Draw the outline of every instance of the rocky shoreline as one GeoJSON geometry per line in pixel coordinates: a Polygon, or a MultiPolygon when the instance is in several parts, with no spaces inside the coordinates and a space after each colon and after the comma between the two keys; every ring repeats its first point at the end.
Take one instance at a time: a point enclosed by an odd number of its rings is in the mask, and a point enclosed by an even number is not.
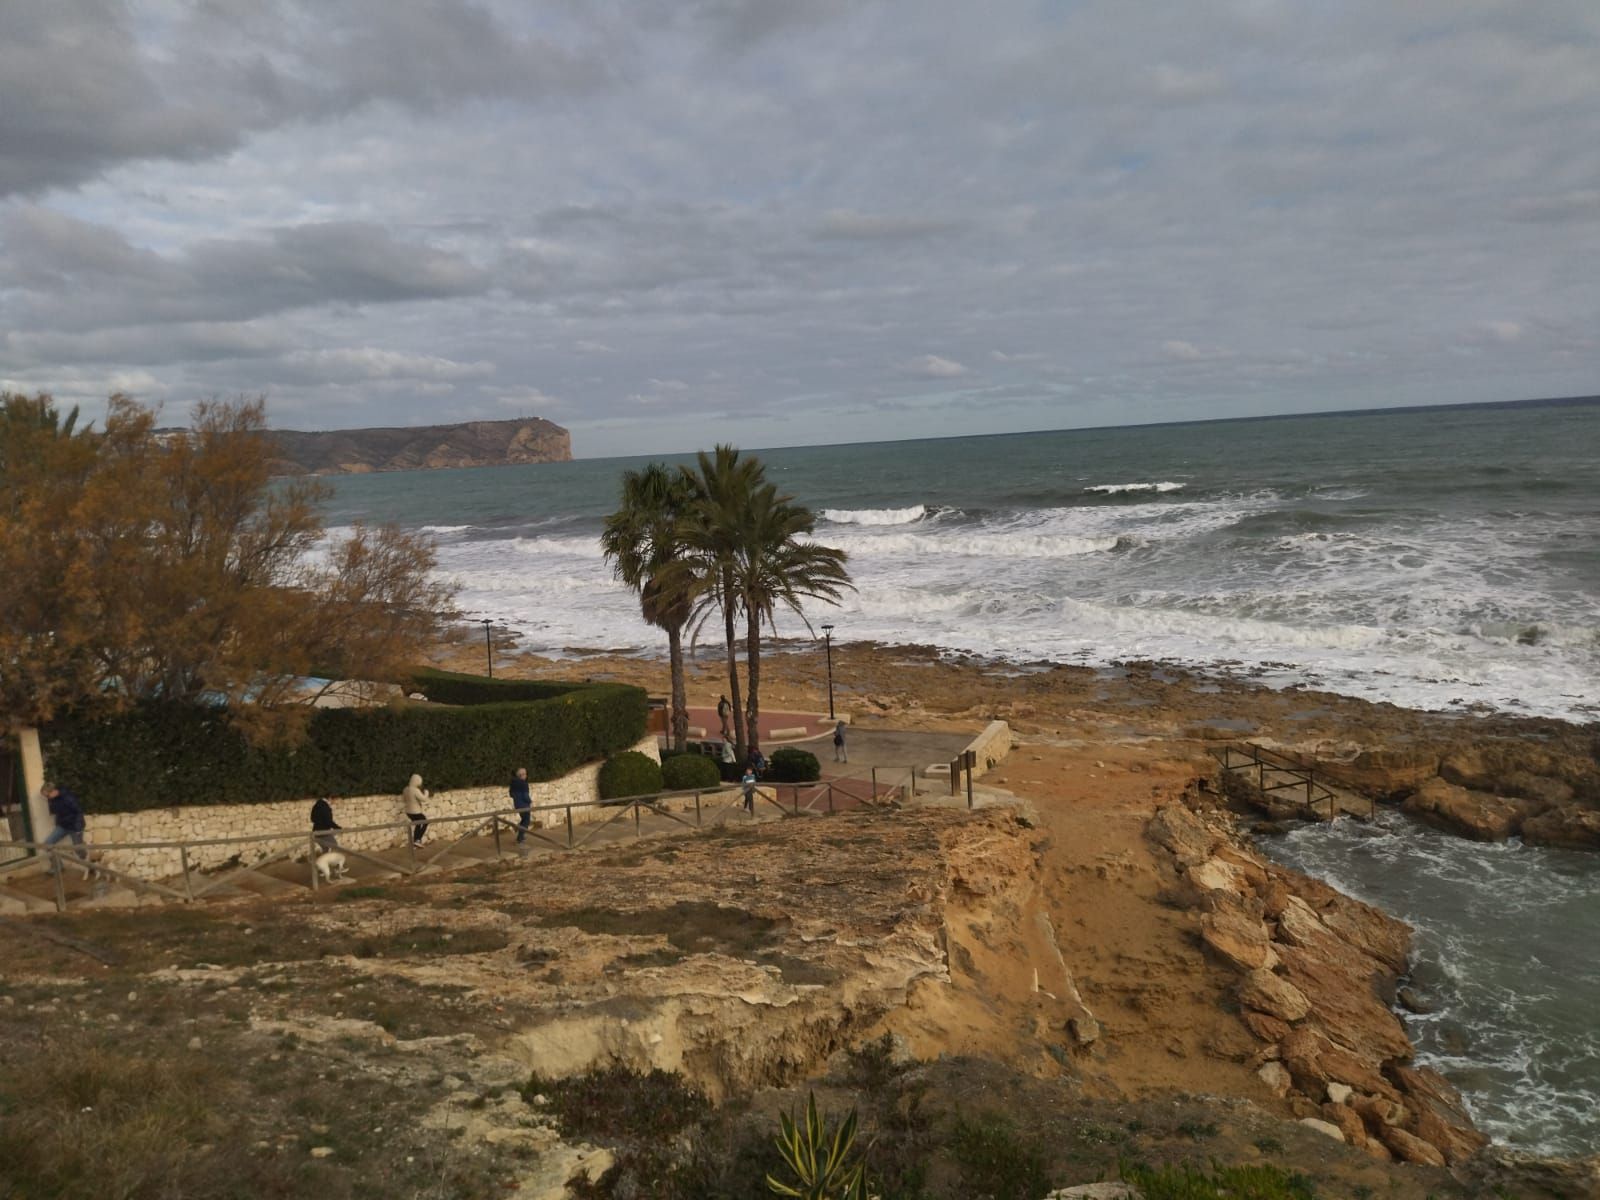
{"type": "Polygon", "coordinates": [[[1261,1045],[1254,1057],[1259,1076],[1302,1122],[1383,1160],[1439,1166],[1461,1164],[1490,1140],[1476,1129],[1459,1094],[1437,1071],[1413,1065],[1414,1047],[1390,1005],[1407,965],[1411,932],[1406,924],[1315,880],[1272,863],[1254,851],[1226,811],[1167,804],[1149,821],[1148,835],[1169,853],[1173,880],[1185,905],[1200,911],[1201,938],[1208,952],[1238,972],[1239,1019],[1261,1045]]]}
{"type": "MultiPolygon", "coordinates": [[[[861,722],[892,719],[897,726],[936,728],[952,723],[1003,718],[1020,734],[1085,741],[1161,738],[1204,744],[1243,739],[1295,755],[1355,792],[1466,837],[1489,841],[1520,837],[1532,844],[1600,851],[1600,724],[1471,712],[1428,712],[1302,687],[1270,688],[1246,676],[1201,672],[1174,664],[1135,661],[1104,669],[1048,662],[1015,665],[929,646],[834,643],[833,674],[839,704],[861,722]]],[[[575,649],[569,659],[516,654],[500,669],[533,677],[583,677],[631,682],[657,693],[665,691],[665,664],[654,657],[575,649]]],[[[787,643],[764,662],[764,703],[797,708],[826,704],[827,680],[821,655],[805,644],[787,643]]],[[[689,695],[715,701],[724,667],[712,647],[689,662],[689,695]]],[[[439,647],[439,664],[476,670],[482,656],[474,630],[459,644],[439,647]]]]}

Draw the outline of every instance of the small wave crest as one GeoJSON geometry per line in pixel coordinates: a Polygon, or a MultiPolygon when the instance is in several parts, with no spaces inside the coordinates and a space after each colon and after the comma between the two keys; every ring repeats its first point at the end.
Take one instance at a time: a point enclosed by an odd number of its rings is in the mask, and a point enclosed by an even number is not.
{"type": "Polygon", "coordinates": [[[865,526],[891,526],[909,524],[922,520],[928,513],[924,505],[918,504],[909,507],[890,509],[824,509],[821,514],[824,519],[834,524],[851,524],[865,526]]]}
{"type": "Polygon", "coordinates": [[[1031,559],[1055,559],[1102,553],[1125,548],[1132,541],[1118,536],[1080,536],[1019,532],[973,532],[961,537],[946,537],[909,533],[831,537],[826,542],[859,557],[926,556],[1031,559]]]}
{"type": "Polygon", "coordinates": [[[1166,493],[1184,489],[1186,484],[1170,481],[1161,481],[1157,482],[1139,482],[1119,484],[1099,484],[1086,486],[1083,490],[1090,493],[1107,494],[1143,493],[1147,492],[1166,493]]]}

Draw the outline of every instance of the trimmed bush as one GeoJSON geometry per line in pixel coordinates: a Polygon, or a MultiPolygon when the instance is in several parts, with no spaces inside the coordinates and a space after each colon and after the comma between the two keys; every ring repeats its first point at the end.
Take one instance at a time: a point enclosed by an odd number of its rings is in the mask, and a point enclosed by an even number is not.
{"type": "Polygon", "coordinates": [[[435,703],[455,705],[475,705],[493,703],[544,700],[581,690],[589,685],[552,681],[497,679],[481,676],[424,668],[413,671],[407,685],[407,692],[419,692],[427,699],[435,703]]]}
{"type": "Polygon", "coordinates": [[[820,779],[821,769],[819,761],[815,755],[807,751],[791,747],[776,749],[770,757],[767,777],[770,781],[792,783],[811,782],[820,779]]]}
{"type": "Polygon", "coordinates": [[[660,764],[664,790],[714,789],[720,786],[722,779],[717,763],[703,755],[678,754],[666,759],[660,764]]]}
{"type": "Polygon", "coordinates": [[[450,707],[404,705],[359,709],[318,709],[311,716],[305,739],[292,747],[253,746],[228,722],[222,709],[151,702],[104,720],[66,718],[41,731],[47,771],[82,795],[90,812],[128,812],[168,806],[240,804],[399,792],[412,772],[421,773],[432,790],[503,784],[517,766],[527,767],[531,781],[547,780],[636,744],[645,732],[647,700],[644,690],[617,684],[569,686],[544,699],[450,707]]]}
{"type": "Polygon", "coordinates": [[[641,752],[630,750],[608,758],[601,768],[598,780],[600,798],[606,800],[657,793],[663,790],[663,772],[661,766],[651,757],[641,752]]]}

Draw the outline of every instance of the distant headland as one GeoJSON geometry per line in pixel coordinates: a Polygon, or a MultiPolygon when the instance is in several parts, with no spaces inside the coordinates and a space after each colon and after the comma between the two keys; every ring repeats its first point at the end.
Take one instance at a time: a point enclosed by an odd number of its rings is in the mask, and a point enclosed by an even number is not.
{"type": "Polygon", "coordinates": [[[349,429],[310,432],[281,430],[271,431],[278,445],[277,475],[359,474],[390,471],[529,464],[572,460],[569,431],[542,418],[530,418],[414,427],[349,429]]]}

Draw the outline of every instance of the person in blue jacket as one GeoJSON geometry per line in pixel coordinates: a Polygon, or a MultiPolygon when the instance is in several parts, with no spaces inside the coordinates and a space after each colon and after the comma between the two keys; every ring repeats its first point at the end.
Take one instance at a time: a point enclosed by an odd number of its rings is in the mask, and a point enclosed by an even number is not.
{"type": "Polygon", "coordinates": [[[526,768],[518,767],[510,781],[509,793],[514,808],[518,813],[519,828],[516,841],[519,845],[524,844],[531,820],[531,798],[526,768]]]}
{"type": "MultiPolygon", "coordinates": [[[[55,826],[43,841],[47,847],[69,838],[74,845],[77,857],[87,862],[84,833],[86,824],[81,802],[73,792],[54,783],[46,783],[43,790],[55,826]]],[[[57,866],[53,860],[51,867],[52,874],[57,866]]]]}

